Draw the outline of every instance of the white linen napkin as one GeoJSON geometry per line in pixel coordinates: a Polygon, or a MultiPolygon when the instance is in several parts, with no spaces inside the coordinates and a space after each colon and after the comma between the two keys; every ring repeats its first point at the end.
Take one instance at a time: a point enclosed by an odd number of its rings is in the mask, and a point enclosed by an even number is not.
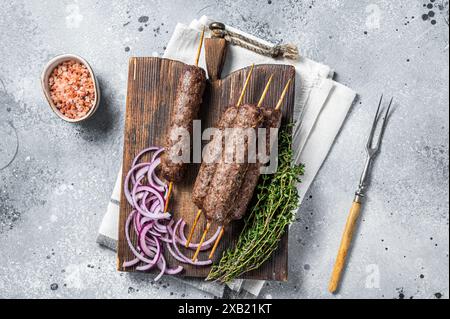
{"type": "MultiPolygon", "coordinates": [[[[303,57],[296,61],[284,59],[275,59],[259,55],[253,52],[230,44],[222,74],[225,75],[254,63],[259,64],[269,63],[290,64],[296,67],[296,79],[294,117],[296,120],[293,143],[295,163],[304,163],[306,167],[302,182],[298,187],[301,202],[319,170],[327,155],[344,121],[356,95],[354,91],[332,80],[334,73],[331,68],[303,57]]],[[[197,48],[201,29],[213,21],[204,16],[197,20],[192,21],[189,26],[178,24],[168,44],[163,57],[181,61],[192,65],[197,48]]],[[[227,284],[228,289],[223,285],[198,279],[173,277],[218,297],[223,297],[226,290],[232,291],[227,295],[231,297],[240,296],[258,296],[265,281],[260,280],[245,280],[239,279],[227,284]]],[[[121,173],[120,171],[110,201],[100,227],[97,242],[112,249],[116,249],[118,234],[119,206],[121,187],[121,173]]],[[[228,29],[263,42],[268,43],[231,27],[227,25],[228,29]]],[[[206,69],[203,55],[200,59],[200,66],[206,69]]]]}

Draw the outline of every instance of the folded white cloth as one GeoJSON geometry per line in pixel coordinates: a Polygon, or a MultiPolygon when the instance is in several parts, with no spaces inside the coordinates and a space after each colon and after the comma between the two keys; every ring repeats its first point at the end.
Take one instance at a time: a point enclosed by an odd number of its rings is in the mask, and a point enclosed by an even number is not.
{"type": "MultiPolygon", "coordinates": [[[[303,57],[296,61],[284,59],[275,59],[263,56],[237,46],[230,46],[223,71],[224,75],[254,63],[259,64],[269,63],[290,64],[296,67],[296,80],[294,118],[296,122],[294,130],[294,150],[295,162],[305,164],[306,171],[298,188],[301,201],[325,159],[344,121],[356,95],[354,91],[332,80],[334,72],[331,68],[303,57]]],[[[192,64],[199,41],[199,31],[211,22],[207,17],[203,16],[198,20],[193,20],[189,26],[178,24],[167,46],[164,57],[192,64]]],[[[119,206],[121,186],[121,175],[120,171],[110,201],[100,227],[97,242],[112,249],[116,249],[118,234],[119,206]]],[[[234,281],[227,285],[231,291],[231,295],[246,296],[258,296],[265,281],[260,280],[240,280],[234,281]]],[[[219,297],[224,297],[225,286],[217,283],[206,282],[199,279],[190,279],[175,277],[204,291],[219,297]]],[[[248,37],[252,36],[228,26],[227,29],[243,34],[248,37]]],[[[205,68],[204,57],[200,58],[200,66],[205,68]]],[[[260,38],[256,40],[264,42],[260,38]]]]}

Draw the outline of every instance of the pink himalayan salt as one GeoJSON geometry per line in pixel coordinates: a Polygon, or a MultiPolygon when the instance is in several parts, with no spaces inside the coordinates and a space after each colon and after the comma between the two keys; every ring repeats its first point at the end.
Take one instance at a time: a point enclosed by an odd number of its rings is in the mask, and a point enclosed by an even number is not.
{"type": "Polygon", "coordinates": [[[92,77],[87,67],[83,64],[73,60],[63,62],[55,67],[49,78],[50,95],[54,104],[61,113],[66,117],[70,119],[78,119],[84,117],[90,110],[93,107],[95,99],[95,91],[92,77]]]}

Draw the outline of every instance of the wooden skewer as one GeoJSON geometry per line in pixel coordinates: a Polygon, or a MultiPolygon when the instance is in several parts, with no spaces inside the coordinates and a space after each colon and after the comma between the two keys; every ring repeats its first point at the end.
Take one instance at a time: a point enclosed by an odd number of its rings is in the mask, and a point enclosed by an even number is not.
{"type": "Polygon", "coordinates": [[[186,242],[185,247],[188,248],[192,239],[193,234],[196,226],[201,215],[202,211],[203,210],[199,209],[195,218],[194,221],[193,225],[190,231],[186,242]]]}
{"type": "Polygon", "coordinates": [[[281,106],[285,96],[286,95],[292,79],[289,79],[284,89],[283,90],[281,95],[279,99],[275,108],[275,110],[279,110],[281,106]]]}
{"type": "Polygon", "coordinates": [[[204,37],[205,31],[205,27],[203,27],[203,29],[201,33],[199,47],[198,45],[197,53],[195,61],[195,66],[198,66],[199,60],[200,57],[203,44],[204,37]]]}
{"type": "Polygon", "coordinates": [[[168,209],[169,202],[171,195],[173,187],[173,182],[170,182],[169,184],[167,197],[166,198],[166,202],[164,208],[164,213],[166,213],[168,209]]]}
{"type": "MultiPolygon", "coordinates": [[[[247,88],[254,68],[254,64],[252,64],[250,69],[248,73],[242,90],[239,99],[237,103],[237,106],[241,106],[239,105],[241,104],[247,88]]],[[[196,216],[188,237],[186,243],[185,247],[187,248],[190,245],[194,231],[197,225],[199,219],[203,210],[199,209],[196,216]]],[[[204,243],[202,242],[201,241],[200,246],[204,243]]]]}
{"type": "Polygon", "coordinates": [[[258,101],[257,107],[260,107],[262,104],[264,100],[269,88],[273,78],[273,73],[269,78],[269,79],[260,98],[259,103],[258,101]]]}
{"type": "Polygon", "coordinates": [[[254,68],[254,64],[252,64],[248,74],[244,83],[244,85],[241,93],[236,106],[240,106],[243,100],[243,98],[245,94],[250,79],[254,68]]]}
{"type": "Polygon", "coordinates": [[[224,233],[225,229],[226,228],[222,227],[220,232],[216,240],[212,249],[208,258],[211,259],[213,258],[215,252],[222,237],[224,233]]]}
{"type": "Polygon", "coordinates": [[[207,234],[210,228],[211,224],[210,222],[207,222],[206,227],[203,233],[200,241],[196,251],[192,259],[192,261],[196,261],[202,245],[205,240],[207,234]]]}

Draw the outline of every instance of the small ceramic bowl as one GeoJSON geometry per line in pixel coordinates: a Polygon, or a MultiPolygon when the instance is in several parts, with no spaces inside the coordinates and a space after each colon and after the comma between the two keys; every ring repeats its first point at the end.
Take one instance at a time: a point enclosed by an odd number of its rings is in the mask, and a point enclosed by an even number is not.
{"type": "Polygon", "coordinates": [[[43,71],[41,77],[41,84],[46,98],[51,108],[57,116],[66,121],[71,123],[80,122],[89,118],[94,114],[98,107],[100,102],[100,91],[97,79],[91,67],[87,61],[81,57],[73,54],[63,54],[55,57],[48,62],[43,71]],[[49,78],[51,74],[55,67],[56,67],[63,62],[71,60],[74,60],[81,63],[86,66],[90,73],[93,79],[93,83],[95,92],[95,97],[93,105],[86,115],[80,118],[75,119],[71,119],[62,114],[57,108],[54,104],[52,100],[50,95],[49,84],[49,78]]]}

